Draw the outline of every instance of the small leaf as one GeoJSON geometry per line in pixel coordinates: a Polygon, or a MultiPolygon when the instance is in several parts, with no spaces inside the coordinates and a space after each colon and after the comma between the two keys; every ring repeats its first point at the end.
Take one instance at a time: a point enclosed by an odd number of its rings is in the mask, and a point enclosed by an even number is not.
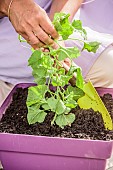
{"type": "Polygon", "coordinates": [[[35,76],[40,77],[46,77],[47,71],[48,70],[44,67],[42,66],[39,66],[36,71],[36,72],[35,76]]]}
{"type": "Polygon", "coordinates": [[[89,53],[90,52],[96,53],[96,52],[99,47],[100,43],[98,42],[90,42],[88,43],[84,42],[84,46],[82,50],[86,49],[89,53]]]}
{"type": "Polygon", "coordinates": [[[45,103],[41,105],[44,110],[50,110],[50,108],[48,104],[49,103],[45,103]]]}
{"type": "Polygon", "coordinates": [[[35,50],[32,54],[28,61],[29,62],[29,66],[33,67],[31,68],[36,68],[37,66],[37,61],[38,63],[41,58],[41,51],[37,50],[35,50]]]}
{"type": "Polygon", "coordinates": [[[61,75],[60,77],[59,75],[60,86],[64,87],[64,86],[68,84],[70,79],[72,78],[72,74],[71,76],[65,75],[61,75]]]}
{"type": "Polygon", "coordinates": [[[50,107],[51,111],[55,112],[57,105],[58,100],[53,97],[52,97],[48,99],[47,102],[48,106],[50,107]]]}
{"type": "Polygon", "coordinates": [[[76,108],[77,104],[78,105],[76,101],[74,100],[73,100],[66,101],[66,105],[65,103],[66,107],[72,108],[76,108]]]}
{"type": "Polygon", "coordinates": [[[28,92],[27,103],[26,101],[28,107],[29,106],[30,106],[39,102],[44,96],[47,90],[47,86],[45,85],[37,85],[39,86],[29,87],[28,92]]]}
{"type": "Polygon", "coordinates": [[[81,35],[83,35],[86,40],[87,34],[86,30],[82,27],[82,22],[79,20],[74,20],[72,23],[72,25],[77,31],[81,33],[81,35]]]}
{"type": "Polygon", "coordinates": [[[59,49],[55,50],[57,49],[51,49],[50,54],[51,56],[55,56],[58,55],[59,51],[59,49]]]}
{"type": "Polygon", "coordinates": [[[57,69],[59,70],[57,71],[59,75],[65,75],[65,69],[63,68],[59,68],[61,69],[57,69]]]}
{"type": "Polygon", "coordinates": [[[67,14],[61,13],[56,13],[54,17],[53,23],[55,27],[55,28],[59,34],[60,35],[62,36],[63,40],[65,40],[72,34],[74,29],[73,28],[73,27],[69,21],[69,16],[71,15],[67,14]]]}
{"type": "Polygon", "coordinates": [[[65,109],[66,111],[66,106],[65,106],[63,101],[61,100],[60,99],[57,103],[56,108],[56,113],[59,115],[63,113],[64,113],[65,109]]]}
{"type": "Polygon", "coordinates": [[[66,52],[68,53],[70,59],[72,59],[76,58],[80,56],[80,50],[76,47],[69,47],[71,48],[66,48],[66,52]]]}
{"type": "Polygon", "coordinates": [[[67,115],[63,114],[57,116],[55,121],[57,125],[61,127],[62,128],[64,128],[64,126],[69,125],[70,125],[74,122],[75,118],[75,115],[71,113],[69,114],[65,114],[67,115]]]}
{"type": "Polygon", "coordinates": [[[33,74],[33,75],[35,79],[35,81],[34,79],[35,83],[39,84],[37,85],[42,85],[46,84],[46,77],[41,77],[36,75],[38,74],[33,74]]]}
{"type": "Polygon", "coordinates": [[[58,57],[58,60],[61,61],[65,60],[68,56],[68,53],[64,51],[66,50],[64,50],[60,49],[58,57]]]}
{"type": "Polygon", "coordinates": [[[36,106],[38,105],[33,105],[32,107],[28,107],[28,111],[27,118],[29,124],[33,124],[37,122],[42,123],[44,120],[47,114],[47,113],[42,110],[41,110],[36,106]]]}
{"type": "Polygon", "coordinates": [[[71,48],[60,48],[59,51],[58,60],[61,61],[66,59],[67,58],[73,59],[79,57],[80,55],[80,50],[76,47],[71,47],[73,48],[69,47],[71,48]]]}
{"type": "Polygon", "coordinates": [[[67,107],[66,106],[65,114],[68,114],[71,110],[71,108],[67,107]]]}
{"type": "Polygon", "coordinates": [[[83,27],[82,29],[82,22],[79,20],[74,20],[72,23],[72,25],[75,29],[80,30],[82,31],[83,27]]]}
{"type": "Polygon", "coordinates": [[[78,67],[77,70],[76,84],[77,87],[81,89],[83,89],[84,84],[84,80],[82,74],[81,68],[78,67]]]}
{"type": "Polygon", "coordinates": [[[73,98],[76,102],[81,96],[82,98],[85,94],[83,90],[79,88],[70,86],[68,86],[65,92],[67,95],[73,92],[73,98]]]}
{"type": "Polygon", "coordinates": [[[54,59],[51,57],[49,56],[51,55],[43,55],[42,59],[42,63],[40,64],[44,65],[42,66],[48,70],[48,69],[52,69],[50,68],[52,67],[54,63],[54,59]]]}

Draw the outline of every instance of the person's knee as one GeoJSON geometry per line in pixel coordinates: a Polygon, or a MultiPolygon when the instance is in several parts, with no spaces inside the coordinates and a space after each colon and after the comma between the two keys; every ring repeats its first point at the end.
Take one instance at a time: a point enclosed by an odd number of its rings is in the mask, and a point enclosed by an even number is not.
{"type": "Polygon", "coordinates": [[[92,68],[90,70],[85,79],[86,82],[90,79],[95,87],[100,87],[113,88],[113,46],[111,46],[108,48],[102,53],[94,64],[92,68]]]}

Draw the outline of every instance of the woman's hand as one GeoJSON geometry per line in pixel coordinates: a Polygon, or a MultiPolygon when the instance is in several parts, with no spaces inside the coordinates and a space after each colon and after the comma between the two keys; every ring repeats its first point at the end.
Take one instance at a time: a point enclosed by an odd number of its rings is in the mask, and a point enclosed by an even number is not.
{"type": "MultiPolygon", "coordinates": [[[[35,49],[41,47],[45,45],[50,45],[54,47],[54,43],[53,39],[54,39],[58,38],[58,34],[55,29],[45,11],[38,5],[32,0],[13,0],[10,10],[10,20],[16,31],[19,34],[35,49]]],[[[8,15],[7,12],[6,15],[8,15]]],[[[4,1],[6,0],[2,0],[4,1]]]]}

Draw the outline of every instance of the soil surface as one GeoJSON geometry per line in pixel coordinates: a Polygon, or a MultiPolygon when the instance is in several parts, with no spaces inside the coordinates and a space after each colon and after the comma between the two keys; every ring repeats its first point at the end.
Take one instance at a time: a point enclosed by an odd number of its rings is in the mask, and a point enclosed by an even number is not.
{"type": "MultiPolygon", "coordinates": [[[[0,132],[10,133],[23,134],[37,135],[50,136],[64,137],[73,138],[79,138],[90,139],[97,140],[95,139],[102,140],[109,140],[113,139],[113,131],[105,130],[102,118],[100,113],[99,112],[95,112],[91,109],[86,110],[80,109],[78,106],[77,108],[72,110],[76,117],[75,121],[71,126],[67,126],[63,129],[60,128],[56,125],[51,126],[51,121],[53,117],[53,113],[49,112],[46,117],[46,120],[42,123],[37,123],[33,125],[29,125],[27,121],[27,110],[26,101],[28,90],[26,89],[18,88],[16,92],[14,93],[12,102],[6,111],[6,112],[5,116],[4,114],[0,123],[0,132]]],[[[109,94],[105,94],[102,98],[102,99],[110,114],[113,120],[113,100],[111,95],[109,94]]]]}

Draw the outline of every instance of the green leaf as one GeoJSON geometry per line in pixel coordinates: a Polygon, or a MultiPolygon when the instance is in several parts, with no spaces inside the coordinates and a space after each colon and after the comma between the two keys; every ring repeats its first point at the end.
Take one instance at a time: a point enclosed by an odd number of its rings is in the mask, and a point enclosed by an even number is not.
{"type": "Polygon", "coordinates": [[[68,75],[63,75],[53,76],[51,82],[52,85],[55,86],[62,86],[63,87],[69,83],[69,81],[72,77],[72,74],[71,76],[67,74],[68,75]]]}
{"type": "Polygon", "coordinates": [[[61,68],[57,70],[57,73],[60,75],[65,75],[65,69],[63,68],[61,68]]]}
{"type": "Polygon", "coordinates": [[[57,49],[51,49],[50,54],[52,56],[57,56],[59,52],[59,49],[55,50],[57,49]]]}
{"type": "Polygon", "coordinates": [[[82,27],[82,22],[79,20],[74,20],[72,23],[72,25],[75,29],[80,30],[84,29],[82,27]]]}
{"type": "Polygon", "coordinates": [[[72,74],[71,76],[65,75],[61,75],[60,77],[59,75],[59,80],[62,87],[63,87],[68,84],[69,84],[69,80],[72,78],[72,74]]]}
{"type": "Polygon", "coordinates": [[[81,68],[78,67],[77,70],[76,84],[77,87],[81,89],[83,89],[84,84],[84,80],[82,74],[81,68]]]}
{"type": "Polygon", "coordinates": [[[47,71],[47,69],[45,67],[41,66],[40,65],[37,69],[37,73],[39,76],[40,77],[46,77],[47,71]]]}
{"type": "Polygon", "coordinates": [[[65,106],[63,101],[61,100],[60,99],[57,103],[56,108],[56,113],[59,115],[63,113],[64,113],[65,109],[66,111],[66,106],[65,106]]]}
{"type": "Polygon", "coordinates": [[[77,68],[76,66],[72,66],[72,64],[69,70],[66,75],[72,75],[76,72],[77,68]]]}
{"type": "Polygon", "coordinates": [[[84,46],[82,50],[86,49],[89,53],[90,52],[96,53],[96,52],[99,47],[100,43],[95,41],[96,42],[90,42],[88,43],[84,42],[84,46]]]}
{"type": "Polygon", "coordinates": [[[30,67],[31,65],[32,68],[36,68],[37,67],[37,63],[39,63],[39,61],[41,58],[41,51],[37,50],[35,50],[32,54],[28,61],[30,67]]]}
{"type": "Polygon", "coordinates": [[[43,55],[42,59],[42,63],[40,63],[44,66],[43,67],[47,69],[51,69],[54,63],[54,59],[49,55],[48,54],[46,55],[47,54],[43,55]]]}
{"type": "Polygon", "coordinates": [[[75,115],[71,113],[69,114],[65,114],[67,115],[63,114],[57,116],[55,121],[57,125],[61,127],[62,128],[64,128],[64,126],[69,125],[70,125],[74,122],[75,118],[75,115]]]}
{"type": "Polygon", "coordinates": [[[72,74],[76,73],[76,86],[81,89],[82,89],[84,84],[84,80],[82,74],[81,68],[77,66],[71,66],[67,74],[68,75],[74,75],[72,74]]]}
{"type": "Polygon", "coordinates": [[[52,97],[48,99],[47,102],[48,106],[50,107],[51,111],[55,112],[56,110],[58,100],[53,97],[52,97]]]}
{"type": "Polygon", "coordinates": [[[38,105],[33,105],[32,107],[28,107],[28,111],[27,118],[29,124],[33,124],[37,122],[42,123],[44,120],[47,114],[47,113],[42,110],[38,109],[40,108],[36,106],[38,105]]]}
{"type": "Polygon", "coordinates": [[[71,110],[71,108],[67,107],[66,106],[65,114],[68,114],[71,110]]]}
{"type": "Polygon", "coordinates": [[[54,17],[53,23],[55,27],[55,28],[59,34],[60,35],[62,36],[63,40],[65,40],[72,34],[74,29],[73,28],[73,27],[69,21],[69,16],[71,15],[67,14],[61,13],[56,13],[54,17]]]}
{"type": "Polygon", "coordinates": [[[48,104],[49,103],[45,103],[41,105],[44,110],[50,110],[50,108],[48,104]]]}
{"type": "Polygon", "coordinates": [[[37,74],[34,70],[33,73],[32,73],[34,78],[36,79],[34,80],[38,85],[42,85],[46,84],[46,77],[40,77],[38,72],[37,74]]]}
{"type": "Polygon", "coordinates": [[[58,80],[56,76],[53,76],[51,80],[51,84],[56,87],[56,86],[60,86],[60,82],[58,82],[58,80]]]}
{"type": "Polygon", "coordinates": [[[65,92],[66,94],[67,95],[68,95],[73,92],[73,99],[76,101],[80,98],[84,96],[85,94],[83,90],[79,88],[70,86],[68,86],[65,92]]]}
{"type": "MultiPolygon", "coordinates": [[[[78,105],[75,99],[74,98],[74,92],[72,91],[68,91],[68,87],[67,90],[65,92],[65,106],[72,109],[73,108],[74,108],[78,105]]],[[[74,87],[73,86],[73,88],[74,88],[74,87]]]]}
{"type": "Polygon", "coordinates": [[[30,106],[39,102],[44,96],[47,90],[47,86],[45,85],[37,85],[39,86],[29,87],[28,92],[27,103],[26,101],[28,107],[29,106],[30,106]]]}
{"type": "Polygon", "coordinates": [[[76,47],[71,47],[73,48],[69,47],[71,48],[59,48],[59,52],[58,59],[60,61],[65,60],[67,58],[73,59],[79,57],[80,55],[80,50],[76,47]]]}
{"type": "Polygon", "coordinates": [[[77,104],[78,105],[76,101],[74,100],[73,100],[66,101],[66,105],[65,103],[66,107],[72,108],[76,108],[77,104]]]}
{"type": "Polygon", "coordinates": [[[76,47],[68,47],[70,48],[66,48],[66,52],[68,53],[70,59],[72,59],[76,58],[80,56],[80,50],[76,47]]]}
{"type": "Polygon", "coordinates": [[[72,26],[76,29],[75,30],[79,31],[82,35],[84,35],[85,40],[87,35],[87,34],[86,30],[82,27],[82,22],[79,20],[75,20],[72,22],[72,26]]]}
{"type": "Polygon", "coordinates": [[[68,53],[63,49],[59,49],[59,51],[58,60],[61,61],[65,60],[68,56],[68,53]]]}

